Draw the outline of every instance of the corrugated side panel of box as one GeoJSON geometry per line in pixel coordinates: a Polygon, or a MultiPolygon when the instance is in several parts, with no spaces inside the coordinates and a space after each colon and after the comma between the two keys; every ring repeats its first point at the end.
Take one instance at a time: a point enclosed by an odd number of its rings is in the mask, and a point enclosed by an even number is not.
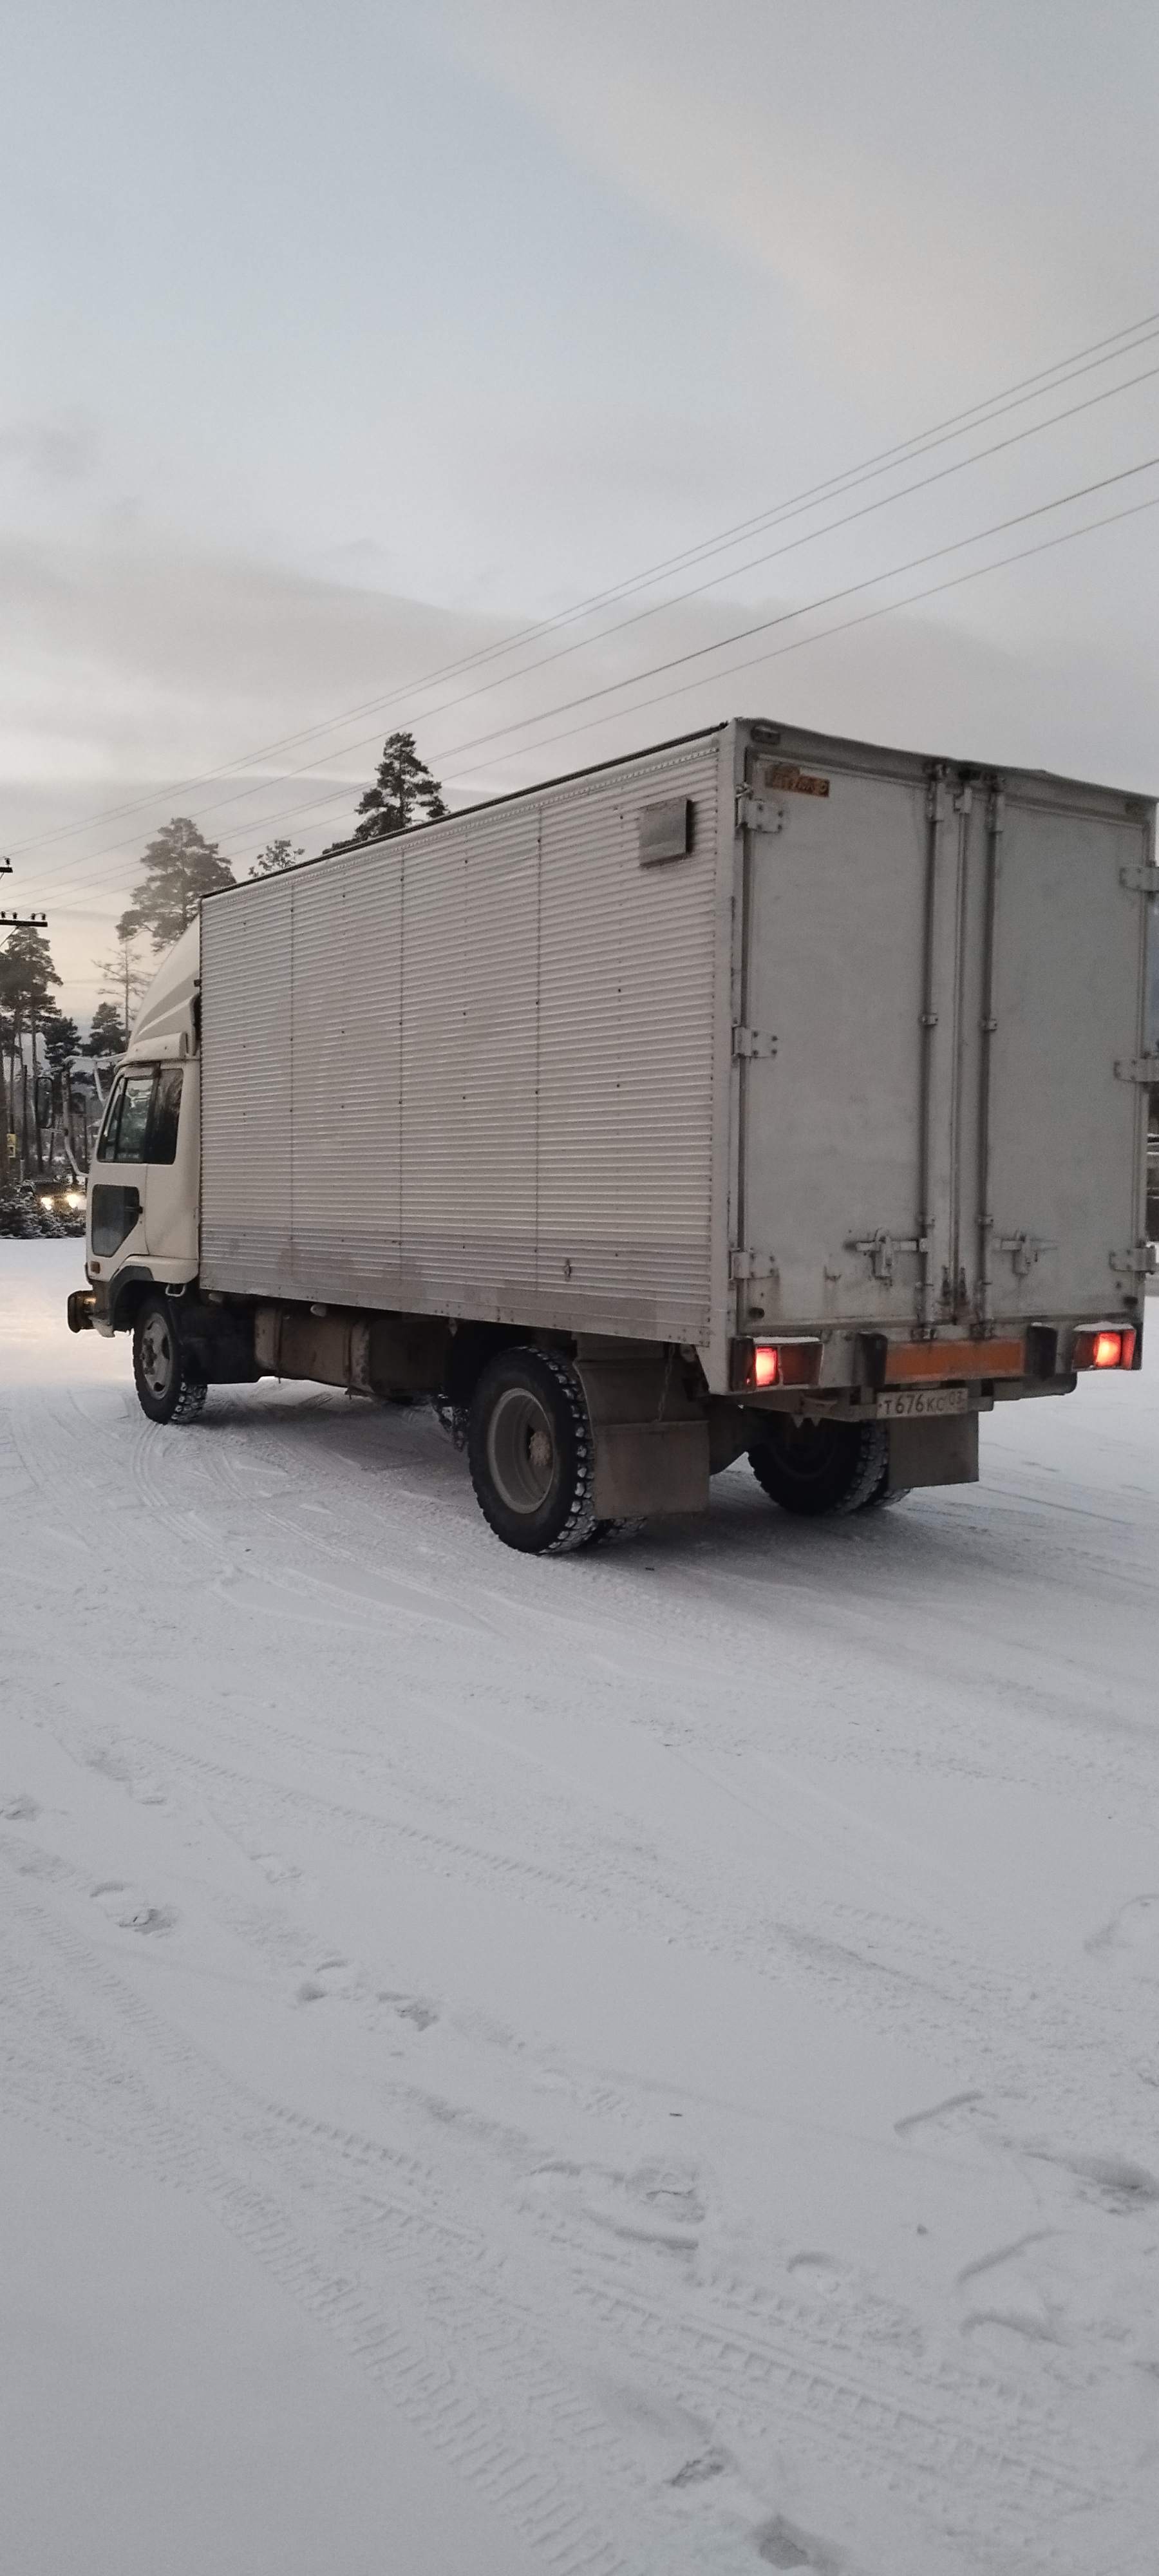
{"type": "Polygon", "coordinates": [[[717,736],[276,879],[258,881],[206,905],[203,921],[203,1273],[207,1285],[246,1292],[691,1340],[708,1332],[717,736]],[[659,799],[685,796],[694,808],[690,850],[659,865],[640,865],[640,813],[659,799]]]}
{"type": "Polygon", "coordinates": [[[667,1339],[701,1340],[708,1332],[717,769],[718,741],[585,782],[543,801],[541,838],[538,1285],[561,1320],[597,1331],[608,1316],[614,1329],[667,1339]],[[640,865],[640,817],[645,808],[680,794],[693,804],[693,847],[687,855],[653,867],[640,865]]]}
{"type": "Polygon", "coordinates": [[[290,986],[293,924],[286,888],[268,880],[246,888],[237,899],[203,915],[202,966],[202,1271],[208,1283],[259,1293],[283,1275],[288,1257],[291,1183],[291,1108],[290,986]]]}

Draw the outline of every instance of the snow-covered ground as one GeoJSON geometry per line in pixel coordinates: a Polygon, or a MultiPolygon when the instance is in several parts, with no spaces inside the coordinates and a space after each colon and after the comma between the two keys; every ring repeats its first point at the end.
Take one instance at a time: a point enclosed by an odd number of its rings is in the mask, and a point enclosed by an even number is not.
{"type": "Polygon", "coordinates": [[[134,1403],[128,1348],[63,1328],[79,1246],[1,1244],[0,2308],[5,2576],[755,2576],[761,2565],[851,2576],[1154,2576],[1159,2539],[1159,1366],[984,1421],[981,1487],[920,1495],[887,1514],[810,1528],[774,1513],[742,1465],[717,1482],[708,1518],[659,1526],[603,1557],[523,1562],[489,1537],[458,1457],[426,1413],[394,1414],[314,1389],[218,1390],[193,1429],[150,1429],[134,1403]]]}

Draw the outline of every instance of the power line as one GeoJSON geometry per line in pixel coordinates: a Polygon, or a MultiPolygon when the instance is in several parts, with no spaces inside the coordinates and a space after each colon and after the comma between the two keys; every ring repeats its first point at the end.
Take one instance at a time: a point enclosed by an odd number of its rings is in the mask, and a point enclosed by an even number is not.
{"type": "MultiPolygon", "coordinates": [[[[860,521],[1023,442],[1159,375],[1156,366],[1025,428],[932,473],[789,540],[786,544],[754,557],[615,624],[521,666],[517,671],[463,692],[424,711],[424,721],[431,721],[478,696],[527,676],[592,645],[620,635],[664,610],[684,605],[741,574],[761,569],[789,554],[860,521]]],[[[362,742],[346,748],[362,748],[362,742]]]]}
{"type": "MultiPolygon", "coordinates": [[[[1010,553],[989,564],[973,567],[897,600],[885,602],[808,635],[793,638],[730,665],[713,677],[722,681],[806,647],[914,606],[997,572],[1143,514],[1159,506],[1159,493],[1148,499],[1010,553]]],[[[700,676],[693,680],[668,687],[654,696],[613,712],[625,718],[641,714],[705,684],[700,676]]],[[[542,740],[534,747],[541,752],[610,721],[607,713],[586,719],[542,740]]],[[[904,567],[877,577],[880,581],[899,577],[904,567]]],[[[496,755],[499,762],[516,756],[515,752],[496,755]]],[[[641,673],[637,680],[647,679],[649,673],[641,673]]],[[[269,820],[286,819],[278,814],[269,820]]]]}
{"type": "MultiPolygon", "coordinates": [[[[711,655],[842,602],[884,582],[900,579],[922,567],[1159,466],[1159,454],[1120,472],[1084,486],[851,585],[667,661],[620,681],[449,748],[452,758],[502,739],[505,735],[547,721],[711,655]]],[[[807,636],[795,637],[718,671],[666,689],[653,698],[606,712],[529,747],[538,752],[608,720],[608,714],[634,715],[705,684],[705,679],[722,680],[803,647],[904,608],[1137,515],[1159,505],[1159,495],[975,568],[807,636]]],[[[299,805],[266,818],[267,825],[305,810],[299,805]]],[[[317,802],[334,801],[343,790],[334,789],[317,802]]],[[[515,757],[516,753],[498,754],[499,759],[515,757]]]]}
{"type": "MultiPolygon", "coordinates": [[[[883,582],[899,579],[928,565],[1116,485],[1159,466],[1159,453],[1134,465],[1004,519],[970,535],[929,550],[905,562],[746,627],[706,645],[688,649],[625,679],[607,684],[528,717],[521,718],[449,747],[447,756],[452,758],[484,748],[508,735],[611,696],[651,678],[660,677],[841,602],[883,582]]],[[[1068,534],[1086,533],[1084,528],[1068,534]]]]}
{"type": "MultiPolygon", "coordinates": [[[[1098,531],[1143,514],[1159,506],[1159,493],[1144,501],[1006,555],[992,563],[970,568],[899,600],[887,602],[811,634],[794,638],[732,665],[714,677],[724,680],[796,651],[925,601],[1098,531]]],[[[673,698],[705,684],[699,677],[618,712],[628,717],[671,702],[673,698]]],[[[597,716],[548,738],[534,748],[544,750],[609,721],[608,716],[597,716]]],[[[498,762],[518,755],[498,754],[498,762]]]]}
{"type": "Polygon", "coordinates": [[[170,784],[166,789],[95,814],[71,825],[30,837],[18,847],[24,853],[99,825],[155,808],[158,794],[176,795],[352,722],[376,709],[399,704],[433,686],[515,651],[521,643],[547,634],[729,548],[786,517],[796,515],[893,468],[923,452],[1102,365],[1131,354],[1159,332],[1159,313],[1151,314],[913,436],[777,505],[562,611],[390,692],[385,692],[335,716],[285,736],[209,771],[170,784]]]}
{"type": "MultiPolygon", "coordinates": [[[[1152,367],[1116,386],[1109,387],[1043,420],[1011,433],[989,446],[939,468],[894,492],[881,495],[857,509],[789,540],[786,544],[727,572],[713,575],[708,580],[598,632],[524,664],[514,672],[467,689],[425,712],[430,721],[490,690],[507,686],[591,645],[615,637],[664,610],[686,604],[740,572],[756,570],[823,537],[836,532],[939,483],[973,465],[984,462],[1039,435],[1045,429],[1066,422],[1122,393],[1159,376],[1159,367],[1152,367]]],[[[262,792],[269,782],[262,780],[240,787],[227,796],[214,798],[195,810],[190,819],[196,821],[262,792]]],[[[348,782],[332,796],[325,790],[320,798],[286,810],[288,814],[313,812],[315,803],[322,806],[350,792],[348,782]]],[[[117,855],[130,844],[123,840],[95,852],[85,866],[86,876],[101,858],[117,855]]],[[[647,678],[651,672],[647,670],[609,685],[609,690],[632,686],[634,678],[647,678]]],[[[373,735],[343,748],[348,752],[363,748],[378,737],[373,735]]],[[[311,759],[288,775],[306,774],[318,764],[311,759]]],[[[704,653],[726,649],[731,639],[726,638],[719,645],[697,648],[704,653]]],[[[261,827],[267,829],[271,820],[285,819],[281,813],[265,819],[261,827]]],[[[803,610],[783,612],[787,616],[809,613],[803,610]]],[[[530,724],[539,720],[531,716],[518,722],[530,724]]],[[[996,523],[999,530],[1018,521],[996,523]]],[[[515,727],[498,727],[499,736],[515,727]]],[[[1085,487],[1086,491],[1102,488],[1096,485],[1085,487]]],[[[482,743],[493,737],[484,736],[477,739],[482,743]]],[[[968,539],[961,543],[977,542],[981,539],[968,539]]],[[[1046,507],[1063,506],[1054,502],[1046,507]]]]}

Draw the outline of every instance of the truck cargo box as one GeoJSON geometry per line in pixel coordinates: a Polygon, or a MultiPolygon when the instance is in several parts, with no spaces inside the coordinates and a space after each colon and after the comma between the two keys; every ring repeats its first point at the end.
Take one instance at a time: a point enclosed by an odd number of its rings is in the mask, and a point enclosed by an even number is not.
{"type": "Polygon", "coordinates": [[[981,1338],[1138,1311],[1147,1261],[1143,1202],[1147,1088],[1145,922],[1155,884],[1153,803],[1094,786],[865,746],[765,723],[736,722],[213,897],[202,908],[201,1284],[208,1292],[445,1316],[697,1347],[710,1387],[727,1388],[731,1341],[752,1332],[981,1338]]]}

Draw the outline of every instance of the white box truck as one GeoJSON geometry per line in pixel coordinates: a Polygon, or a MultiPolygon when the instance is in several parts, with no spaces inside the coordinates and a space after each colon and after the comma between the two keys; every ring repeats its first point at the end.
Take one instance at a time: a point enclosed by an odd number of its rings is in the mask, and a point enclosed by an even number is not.
{"type": "Polygon", "coordinates": [[[1139,1366],[1144,1315],[1146,1112],[1158,1033],[1146,942],[1157,889],[1153,802],[1135,795],[739,720],[216,895],[158,971],[107,1105],[88,1192],[87,1288],[69,1302],[72,1327],[132,1332],[139,1401],[156,1422],[192,1419],[211,1385],[273,1375],[319,1380],[386,1400],[428,1396],[466,1437],[476,1496],[499,1538],[531,1551],[573,1548],[643,1514],[701,1509],[713,1474],[745,1452],[770,1497],[792,1512],[853,1512],[916,1485],[976,1478],[979,1415],[1001,1401],[1066,1394],[1084,1368],[1139,1366]]]}

